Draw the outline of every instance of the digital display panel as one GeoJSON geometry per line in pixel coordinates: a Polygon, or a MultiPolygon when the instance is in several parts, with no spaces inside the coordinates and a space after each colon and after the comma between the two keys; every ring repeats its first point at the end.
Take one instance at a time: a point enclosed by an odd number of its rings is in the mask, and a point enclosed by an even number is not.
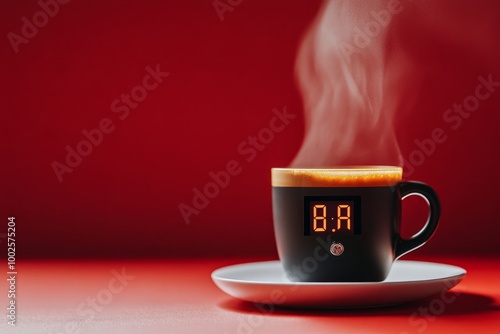
{"type": "Polygon", "coordinates": [[[311,235],[330,234],[339,235],[353,235],[361,233],[361,201],[359,196],[306,196],[304,200],[304,235],[311,235]]]}

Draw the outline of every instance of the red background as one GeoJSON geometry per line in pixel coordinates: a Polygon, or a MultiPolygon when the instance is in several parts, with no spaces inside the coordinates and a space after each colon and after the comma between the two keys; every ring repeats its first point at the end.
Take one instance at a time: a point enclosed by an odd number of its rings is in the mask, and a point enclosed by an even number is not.
{"type": "MultiPolygon", "coordinates": [[[[8,215],[17,217],[17,257],[97,257],[276,256],[272,223],[270,183],[270,168],[288,166],[299,148],[304,134],[301,98],[295,84],[294,61],[301,37],[319,9],[319,1],[244,1],[225,14],[222,23],[210,1],[73,1],[59,7],[59,12],[15,53],[7,37],[8,32],[21,33],[23,15],[31,19],[40,8],[36,1],[0,2],[1,70],[2,147],[0,220],[6,228],[8,215]],[[239,162],[243,170],[187,225],[178,209],[180,203],[192,204],[193,188],[202,188],[210,179],[209,172],[222,170],[231,159],[239,162]],[[88,156],[59,182],[50,164],[65,161],[66,144],[74,148],[83,139],[82,130],[96,128],[103,118],[110,118],[116,127],[88,156]],[[143,82],[147,66],[156,67],[171,74],[122,121],[110,108],[113,101],[143,82]],[[273,108],[283,109],[298,116],[248,163],[238,152],[237,146],[269,125],[273,108]]],[[[498,222],[498,161],[500,88],[454,131],[443,120],[443,112],[475,92],[479,74],[500,82],[499,5],[494,1],[447,1],[428,17],[432,24],[450,27],[444,40],[412,23],[416,13],[411,10],[401,13],[390,30],[388,48],[409,54],[415,65],[398,88],[403,95],[411,91],[416,96],[411,113],[398,114],[397,134],[405,160],[417,147],[414,140],[429,138],[433,128],[444,128],[447,138],[409,177],[432,185],[442,198],[443,214],[437,233],[418,253],[482,253],[499,254],[497,243],[500,226],[498,222]],[[453,16],[451,24],[443,16],[453,16]],[[414,79],[423,78],[423,86],[414,79]]],[[[425,208],[415,199],[405,205],[405,234],[415,232],[425,217],[425,208]]]]}

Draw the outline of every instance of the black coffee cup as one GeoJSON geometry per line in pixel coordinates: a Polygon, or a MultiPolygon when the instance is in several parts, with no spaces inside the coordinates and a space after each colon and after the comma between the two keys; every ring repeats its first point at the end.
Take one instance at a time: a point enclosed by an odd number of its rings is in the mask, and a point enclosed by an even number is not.
{"type": "Polygon", "coordinates": [[[273,208],[274,228],[279,256],[288,278],[293,281],[310,282],[364,282],[383,281],[387,276],[394,261],[403,255],[423,245],[433,234],[438,224],[441,209],[439,199],[434,190],[427,185],[419,182],[402,182],[402,171],[401,167],[383,166],[363,166],[326,169],[272,168],[273,208]],[[429,205],[429,218],[420,232],[408,239],[403,239],[400,235],[402,199],[412,195],[418,195],[424,198],[429,205]]]}

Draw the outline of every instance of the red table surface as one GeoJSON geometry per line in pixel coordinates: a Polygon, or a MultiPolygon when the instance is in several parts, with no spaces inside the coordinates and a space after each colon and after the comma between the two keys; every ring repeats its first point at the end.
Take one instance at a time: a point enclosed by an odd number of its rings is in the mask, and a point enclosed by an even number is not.
{"type": "MultiPolygon", "coordinates": [[[[270,306],[258,308],[253,304],[234,299],[217,288],[212,281],[210,275],[213,270],[223,266],[263,259],[217,259],[100,261],[21,261],[17,263],[16,300],[16,328],[8,325],[5,315],[0,325],[1,333],[194,333],[364,333],[500,333],[500,257],[467,258],[455,257],[433,257],[420,260],[451,264],[465,268],[468,272],[464,280],[452,290],[459,296],[438,312],[427,312],[433,298],[398,306],[380,308],[347,310],[311,310],[289,309],[270,306]],[[121,273],[121,281],[115,278],[121,273]]],[[[0,289],[2,312],[6,314],[8,284],[2,279],[0,289]]]]}

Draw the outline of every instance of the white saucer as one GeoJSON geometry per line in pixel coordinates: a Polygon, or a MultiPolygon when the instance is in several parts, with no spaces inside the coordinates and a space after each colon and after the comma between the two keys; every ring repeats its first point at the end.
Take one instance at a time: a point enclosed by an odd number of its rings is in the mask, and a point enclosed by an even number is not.
{"type": "Polygon", "coordinates": [[[398,260],[393,265],[391,271],[384,282],[357,282],[353,283],[345,282],[338,283],[322,282],[292,282],[287,279],[279,261],[260,262],[234,265],[215,270],[211,276],[216,285],[223,291],[231,296],[245,301],[293,307],[318,307],[351,308],[381,306],[398,304],[417,300],[444,293],[459,283],[467,273],[464,269],[456,266],[435,263],[398,260]]]}

